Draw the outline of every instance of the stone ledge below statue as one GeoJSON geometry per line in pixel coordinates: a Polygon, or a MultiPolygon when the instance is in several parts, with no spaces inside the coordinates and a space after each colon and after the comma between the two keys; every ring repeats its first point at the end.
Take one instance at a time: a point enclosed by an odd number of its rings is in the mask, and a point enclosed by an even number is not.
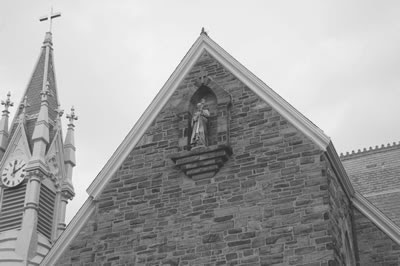
{"type": "Polygon", "coordinates": [[[226,145],[211,145],[213,146],[201,147],[196,147],[189,151],[183,151],[172,155],[171,158],[177,167],[181,170],[189,177],[196,181],[201,179],[212,178],[219,170],[229,158],[232,153],[232,151],[230,147],[226,145]]]}

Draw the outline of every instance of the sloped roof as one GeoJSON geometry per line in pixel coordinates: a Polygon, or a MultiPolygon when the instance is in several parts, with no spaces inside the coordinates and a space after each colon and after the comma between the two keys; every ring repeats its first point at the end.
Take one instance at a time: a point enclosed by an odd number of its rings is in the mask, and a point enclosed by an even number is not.
{"type": "Polygon", "coordinates": [[[342,162],[355,189],[382,212],[400,227],[400,145],[395,143],[394,144],[358,152],[346,155],[341,157],[342,162]]]}
{"type": "Polygon", "coordinates": [[[366,197],[367,199],[383,213],[391,219],[396,225],[400,227],[400,191],[395,191],[397,192],[390,192],[383,194],[382,194],[366,197]]]}
{"type": "MultiPolygon", "coordinates": [[[[39,57],[32,74],[31,78],[20,102],[21,104],[24,100],[25,96],[27,96],[27,101],[29,105],[26,108],[26,131],[29,142],[34,130],[41,103],[41,93],[42,89],[46,84],[45,82],[46,76],[49,83],[49,89],[52,95],[51,97],[48,97],[49,111],[49,120],[54,121],[57,115],[56,110],[58,106],[58,99],[53,56],[52,39],[51,33],[47,32],[43,43],[39,57]]],[[[10,132],[10,140],[17,126],[16,120],[23,110],[19,107],[14,117],[10,132]]],[[[53,128],[52,122],[50,122],[50,144],[54,136],[55,132],[53,128]]]]}
{"type": "MultiPolygon", "coordinates": [[[[348,196],[353,199],[354,191],[332,143],[327,135],[274,91],[241,64],[210,38],[205,34],[201,34],[177,67],[173,73],[152,102],[125,138],[87,190],[89,197],[70,223],[64,232],[59,238],[42,263],[44,265],[50,265],[56,263],[59,258],[78,233],[95,210],[95,201],[109,181],[131,151],[137,144],[152,122],[167,102],[178,86],[204,51],[206,51],[224,67],[256,94],[290,122],[294,126],[323,150],[327,152],[329,161],[331,162],[341,181],[348,196]]],[[[393,225],[386,222],[385,217],[381,217],[379,212],[374,220],[378,226],[388,234],[397,234],[395,239],[400,243],[400,234],[393,225]]],[[[375,208],[369,207],[363,200],[358,200],[357,203],[363,213],[371,212],[373,214],[378,213],[375,208]]]]}

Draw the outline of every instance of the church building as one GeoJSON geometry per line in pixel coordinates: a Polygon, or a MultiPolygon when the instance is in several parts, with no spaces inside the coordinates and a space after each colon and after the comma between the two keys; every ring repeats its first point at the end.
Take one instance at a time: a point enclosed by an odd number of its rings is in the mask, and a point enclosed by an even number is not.
{"type": "Polygon", "coordinates": [[[0,132],[1,168],[0,231],[0,265],[180,265],[306,265],[310,266],[361,265],[400,265],[400,145],[396,143],[341,155],[337,153],[331,139],[320,129],[236,60],[203,31],[147,109],[89,187],[87,199],[66,229],[64,222],[66,202],[73,197],[72,169],[75,165],[74,127],[75,113],[70,111],[67,136],[63,141],[60,123],[61,114],[54,75],[51,33],[47,33],[37,65],[12,124],[8,130],[8,108],[12,105],[9,99],[5,100],[0,132]]]}

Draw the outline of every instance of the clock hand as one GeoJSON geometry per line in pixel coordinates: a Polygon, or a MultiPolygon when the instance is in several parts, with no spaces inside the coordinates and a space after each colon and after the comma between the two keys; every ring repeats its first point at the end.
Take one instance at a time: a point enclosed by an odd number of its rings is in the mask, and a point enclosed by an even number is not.
{"type": "Polygon", "coordinates": [[[26,164],[23,165],[14,171],[13,172],[14,174],[24,167],[25,165],[26,164]]]}

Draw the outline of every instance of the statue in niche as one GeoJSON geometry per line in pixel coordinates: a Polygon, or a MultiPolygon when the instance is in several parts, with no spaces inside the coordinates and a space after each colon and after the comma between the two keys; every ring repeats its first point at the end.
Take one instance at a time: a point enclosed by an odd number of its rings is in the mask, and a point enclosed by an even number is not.
{"type": "Polygon", "coordinates": [[[192,128],[192,133],[190,143],[191,146],[194,147],[208,146],[208,119],[210,116],[209,110],[205,109],[204,110],[205,101],[203,98],[197,105],[197,111],[194,113],[191,124],[192,128]]]}

